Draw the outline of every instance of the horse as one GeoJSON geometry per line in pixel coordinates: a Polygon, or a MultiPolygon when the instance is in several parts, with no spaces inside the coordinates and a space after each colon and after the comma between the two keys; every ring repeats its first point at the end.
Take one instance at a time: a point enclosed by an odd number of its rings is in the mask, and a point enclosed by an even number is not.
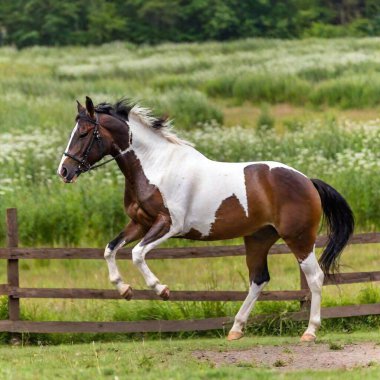
{"type": "Polygon", "coordinates": [[[144,278],[148,287],[166,301],[170,295],[169,288],[152,273],[145,260],[145,256],[162,242],[174,237],[197,240],[220,240],[243,237],[246,250],[246,262],[249,274],[249,291],[235,318],[227,339],[234,340],[241,338],[250,313],[263,288],[270,280],[267,262],[268,252],[272,245],[281,238],[294,254],[304,274],[311,292],[311,303],[309,325],[300,340],[305,342],[314,341],[321,322],[321,292],[324,278],[338,269],[340,255],[353,232],[354,226],[353,214],[346,200],[333,187],[318,179],[311,179],[295,169],[279,162],[263,161],[240,163],[217,162],[209,159],[194,148],[191,143],[181,139],[171,130],[171,122],[166,118],[155,118],[151,111],[127,100],[121,100],[115,103],[101,103],[95,106],[90,98],[86,97],[85,108],[77,101],[76,123],[58,168],[57,173],[65,183],[74,183],[81,174],[115,160],[125,178],[124,207],[130,221],[115,239],[106,245],[104,256],[108,266],[110,280],[122,297],[128,300],[134,295],[131,286],[124,282],[116,264],[116,253],[124,245],[139,240],[132,250],[132,259],[144,278]],[[327,244],[318,262],[315,253],[315,242],[321,219],[324,214],[328,230],[327,244]],[[107,161],[97,164],[106,155],[112,156],[107,161]]]}

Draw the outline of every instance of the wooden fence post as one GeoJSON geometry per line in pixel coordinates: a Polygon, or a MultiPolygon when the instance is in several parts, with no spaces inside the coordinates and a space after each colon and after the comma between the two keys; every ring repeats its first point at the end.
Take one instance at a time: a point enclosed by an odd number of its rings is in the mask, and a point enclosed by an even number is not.
{"type": "MultiPolygon", "coordinates": [[[[18,231],[17,212],[17,208],[10,208],[6,210],[7,238],[7,248],[13,248],[18,246],[18,231]]],[[[19,259],[7,259],[7,276],[8,286],[19,287],[19,259]]],[[[8,317],[10,321],[16,321],[20,320],[20,299],[12,296],[8,296],[8,317]]],[[[17,344],[19,340],[19,334],[12,334],[12,338],[11,341],[13,344],[17,344]]]]}

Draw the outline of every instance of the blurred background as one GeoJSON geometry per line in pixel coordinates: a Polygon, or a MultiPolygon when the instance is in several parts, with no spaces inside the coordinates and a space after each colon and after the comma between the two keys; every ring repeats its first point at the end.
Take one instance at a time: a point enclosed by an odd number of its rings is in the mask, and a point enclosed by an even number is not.
{"type": "MultiPolygon", "coordinates": [[[[64,185],[56,175],[56,170],[74,123],[77,99],[83,102],[87,94],[96,102],[112,102],[126,96],[153,110],[158,115],[167,114],[174,120],[175,132],[194,143],[196,148],[212,159],[226,161],[276,160],[293,166],[310,177],[319,178],[331,184],[347,198],[355,213],[358,232],[380,230],[380,121],[378,117],[380,95],[380,2],[373,0],[292,0],[284,1],[186,0],[129,0],[125,1],[85,0],[0,0],[0,244],[5,245],[5,208],[18,207],[20,244],[26,246],[85,246],[103,247],[128,223],[123,208],[124,181],[116,166],[111,164],[99,170],[83,175],[75,185],[64,185]]],[[[155,261],[151,267],[173,289],[247,289],[247,275],[243,258],[203,261],[186,261],[187,265],[155,261]],[[199,275],[194,285],[193,272],[199,275]]],[[[27,286],[91,286],[110,287],[105,264],[86,262],[50,262],[45,260],[22,263],[22,276],[27,286]]],[[[59,318],[88,315],[95,319],[118,319],[133,318],[133,305],[112,301],[94,305],[96,301],[52,301],[26,300],[24,312],[34,318],[59,318]]],[[[177,307],[146,302],[146,318],[188,317],[230,314],[238,306],[215,303],[192,305],[178,303],[177,307]]],[[[298,270],[294,258],[271,257],[270,267],[273,280],[271,289],[289,289],[298,287],[298,270]]],[[[355,302],[359,296],[362,302],[376,302],[380,297],[379,289],[355,284],[345,293],[330,288],[324,305],[355,302]]],[[[373,246],[350,248],[344,263],[352,269],[370,270],[380,265],[379,247],[373,246]]],[[[129,263],[121,263],[132,286],[145,287],[141,277],[129,263]]],[[[201,243],[173,240],[166,245],[192,245],[201,243]]],[[[136,312],[141,317],[142,309],[140,304],[136,312]]],[[[227,244],[242,243],[238,239],[227,244]]]]}

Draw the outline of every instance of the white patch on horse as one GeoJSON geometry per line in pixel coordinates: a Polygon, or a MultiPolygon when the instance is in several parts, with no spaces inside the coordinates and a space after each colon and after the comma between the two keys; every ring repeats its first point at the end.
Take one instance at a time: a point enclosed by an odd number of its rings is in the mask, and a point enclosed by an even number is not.
{"type": "MultiPolygon", "coordinates": [[[[66,148],[65,152],[68,152],[70,146],[73,138],[78,128],[78,121],[72,131],[68,144],[66,148]]],[[[58,175],[60,175],[62,168],[64,162],[66,158],[67,157],[63,154],[58,168],[57,171],[58,175]]]]}
{"type": "Polygon", "coordinates": [[[192,229],[199,231],[204,238],[210,234],[212,226],[216,220],[216,214],[224,200],[235,195],[248,218],[248,202],[244,169],[249,165],[266,164],[271,170],[277,167],[297,171],[280,163],[269,161],[241,163],[229,163],[212,161],[190,146],[180,140],[174,144],[162,132],[151,127],[152,119],[144,114],[138,109],[139,113],[131,111],[128,124],[134,137],[132,145],[134,151],[150,184],[154,185],[159,189],[166,207],[170,213],[172,224],[180,234],[185,234],[192,229]]]}

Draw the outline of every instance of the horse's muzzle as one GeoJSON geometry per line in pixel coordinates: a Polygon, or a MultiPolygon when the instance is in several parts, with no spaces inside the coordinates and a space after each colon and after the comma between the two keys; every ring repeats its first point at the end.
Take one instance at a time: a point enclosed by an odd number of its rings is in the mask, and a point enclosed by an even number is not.
{"type": "Polygon", "coordinates": [[[57,172],[57,173],[62,179],[65,183],[74,183],[80,174],[80,171],[71,169],[71,170],[66,167],[67,166],[62,165],[62,166],[57,172]]]}

